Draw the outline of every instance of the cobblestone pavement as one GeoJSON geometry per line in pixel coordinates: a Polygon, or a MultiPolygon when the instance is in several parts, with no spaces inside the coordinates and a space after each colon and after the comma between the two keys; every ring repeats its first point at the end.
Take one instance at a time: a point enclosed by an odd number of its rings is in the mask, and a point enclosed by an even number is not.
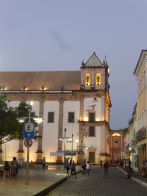
{"type": "Polygon", "coordinates": [[[80,174],[78,174],[76,179],[73,175],[68,181],[67,181],[48,194],[48,196],[147,196],[147,188],[145,188],[135,182],[134,183],[131,179],[127,179],[125,175],[119,170],[116,168],[109,168],[109,171],[108,176],[104,176],[103,172],[103,168],[93,167],[91,171],[90,176],[83,176],[80,174]]]}

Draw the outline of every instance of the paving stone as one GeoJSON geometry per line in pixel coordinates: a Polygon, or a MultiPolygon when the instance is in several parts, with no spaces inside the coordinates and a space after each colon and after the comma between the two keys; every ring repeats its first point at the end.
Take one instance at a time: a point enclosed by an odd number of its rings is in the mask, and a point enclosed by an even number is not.
{"type": "Polygon", "coordinates": [[[135,182],[134,183],[131,179],[127,179],[125,175],[119,170],[116,168],[109,168],[108,176],[104,176],[103,169],[104,168],[93,167],[91,171],[90,176],[85,176],[81,174],[77,175],[77,179],[73,176],[67,181],[48,194],[48,196],[99,196],[147,196],[147,188],[145,188],[135,182]]]}

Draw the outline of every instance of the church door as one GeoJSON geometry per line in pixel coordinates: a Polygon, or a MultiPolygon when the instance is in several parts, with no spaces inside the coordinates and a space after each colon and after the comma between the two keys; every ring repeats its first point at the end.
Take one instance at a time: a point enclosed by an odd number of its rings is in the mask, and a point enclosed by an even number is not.
{"type": "Polygon", "coordinates": [[[95,163],[95,152],[89,152],[89,162],[91,163],[95,163]]]}

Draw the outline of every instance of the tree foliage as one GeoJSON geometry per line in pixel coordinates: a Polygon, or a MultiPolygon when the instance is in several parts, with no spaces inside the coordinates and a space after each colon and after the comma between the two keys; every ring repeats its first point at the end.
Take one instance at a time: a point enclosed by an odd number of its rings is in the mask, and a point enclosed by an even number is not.
{"type": "MultiPolygon", "coordinates": [[[[29,110],[31,107],[31,106],[25,103],[20,103],[18,107],[12,108],[13,107],[8,107],[7,102],[6,104],[5,98],[4,96],[0,96],[0,144],[2,144],[11,140],[16,139],[23,139],[23,123],[20,123],[18,120],[18,118],[22,118],[30,116],[29,115],[29,110]]],[[[34,117],[35,117],[34,113],[31,113],[31,116],[34,117]]],[[[26,121],[28,121],[27,117],[25,120],[26,121]]],[[[37,123],[35,123],[35,126],[37,126],[37,123]]],[[[33,121],[32,119],[31,121],[33,121]]]]}

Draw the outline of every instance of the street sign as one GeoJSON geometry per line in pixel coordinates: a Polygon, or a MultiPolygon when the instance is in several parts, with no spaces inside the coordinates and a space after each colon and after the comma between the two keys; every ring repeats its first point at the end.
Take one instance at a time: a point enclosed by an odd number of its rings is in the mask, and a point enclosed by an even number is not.
{"type": "Polygon", "coordinates": [[[50,156],[64,156],[64,152],[50,152],[50,156]]]}
{"type": "Polygon", "coordinates": [[[66,150],[65,153],[66,156],[75,156],[76,155],[76,151],[74,151],[66,150]]]}
{"type": "Polygon", "coordinates": [[[28,139],[24,140],[24,145],[27,147],[31,147],[33,142],[32,141],[31,139],[28,139]]]}
{"type": "Polygon", "coordinates": [[[26,122],[25,124],[24,122],[23,132],[25,140],[26,139],[33,139],[34,138],[35,128],[35,124],[32,122],[26,122]]]}

